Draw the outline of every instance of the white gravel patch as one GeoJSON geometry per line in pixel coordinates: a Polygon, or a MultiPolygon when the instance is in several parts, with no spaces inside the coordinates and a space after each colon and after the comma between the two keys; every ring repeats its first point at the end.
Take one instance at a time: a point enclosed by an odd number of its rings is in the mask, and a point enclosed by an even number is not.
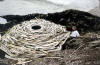
{"type": "Polygon", "coordinates": [[[7,22],[7,20],[5,19],[0,17],[0,24],[6,24],[7,22]]]}

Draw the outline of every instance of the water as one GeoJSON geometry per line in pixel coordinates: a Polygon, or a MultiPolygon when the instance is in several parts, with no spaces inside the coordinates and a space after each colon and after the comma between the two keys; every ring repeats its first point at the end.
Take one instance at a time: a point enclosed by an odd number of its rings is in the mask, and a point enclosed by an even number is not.
{"type": "Polygon", "coordinates": [[[65,0],[67,1],[63,0],[3,0],[5,1],[0,1],[0,15],[25,15],[35,13],[41,13],[45,14],[49,13],[60,12],[64,10],[71,9],[76,9],[84,11],[89,11],[94,8],[98,6],[99,5],[99,1],[97,0],[76,0],[78,1],[74,0],[65,0]]]}

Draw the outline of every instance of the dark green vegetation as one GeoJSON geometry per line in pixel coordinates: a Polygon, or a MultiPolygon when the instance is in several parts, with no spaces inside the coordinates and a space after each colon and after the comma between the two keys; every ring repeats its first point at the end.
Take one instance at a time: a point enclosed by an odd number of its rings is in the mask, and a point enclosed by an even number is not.
{"type": "Polygon", "coordinates": [[[57,13],[53,13],[43,14],[31,14],[22,16],[16,15],[12,15],[0,16],[2,17],[8,20],[6,21],[9,23],[5,24],[0,24],[0,32],[6,31],[10,28],[17,24],[19,24],[24,21],[29,20],[36,18],[40,18],[48,20],[57,24],[59,24],[65,26],[66,26],[67,31],[68,30],[71,30],[71,28],[73,25],[76,26],[81,33],[86,32],[94,32],[95,30],[95,32],[100,30],[100,17],[96,16],[86,12],[75,10],[68,10],[61,12],[57,13]]]}

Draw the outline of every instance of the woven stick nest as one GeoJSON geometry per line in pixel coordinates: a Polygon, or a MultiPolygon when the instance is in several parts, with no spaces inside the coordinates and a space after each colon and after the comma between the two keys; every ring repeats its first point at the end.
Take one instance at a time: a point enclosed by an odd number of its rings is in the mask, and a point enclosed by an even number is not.
{"type": "Polygon", "coordinates": [[[68,31],[66,31],[65,27],[60,25],[55,24],[49,21],[47,21],[43,19],[33,19],[35,20],[25,21],[19,24],[14,26],[7,31],[1,38],[1,40],[0,49],[1,49],[7,53],[6,57],[11,59],[18,60],[21,65],[24,62],[32,60],[32,59],[47,55],[49,52],[58,51],[56,50],[61,50],[61,48],[62,46],[70,35],[70,32],[68,31]],[[34,28],[33,26],[37,26],[40,28],[34,29],[34,28]]]}

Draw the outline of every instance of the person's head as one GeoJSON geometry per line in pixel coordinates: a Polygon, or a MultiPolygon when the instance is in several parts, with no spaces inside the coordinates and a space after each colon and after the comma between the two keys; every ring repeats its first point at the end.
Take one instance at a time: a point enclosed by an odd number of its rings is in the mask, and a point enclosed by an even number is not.
{"type": "Polygon", "coordinates": [[[72,31],[73,31],[77,30],[76,26],[72,26],[72,31]]]}

